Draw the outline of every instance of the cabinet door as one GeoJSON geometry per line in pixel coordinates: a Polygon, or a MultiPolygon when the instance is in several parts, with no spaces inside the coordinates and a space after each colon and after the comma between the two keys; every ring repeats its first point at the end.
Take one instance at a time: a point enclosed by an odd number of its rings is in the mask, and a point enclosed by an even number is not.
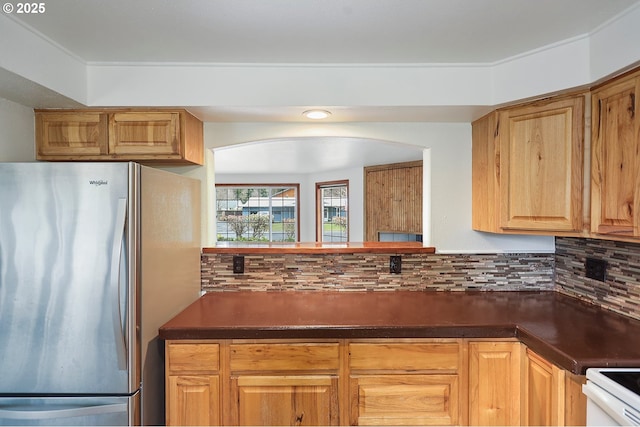
{"type": "Polygon", "coordinates": [[[640,121],[637,116],[640,88],[640,77],[632,76],[605,86],[594,92],[592,96],[592,147],[591,196],[592,200],[591,211],[591,232],[624,236],[640,236],[640,121]]]}
{"type": "Polygon", "coordinates": [[[521,344],[517,342],[470,342],[469,347],[469,425],[519,425],[521,403],[519,398],[521,386],[521,344]]]}
{"type": "Polygon", "coordinates": [[[338,386],[338,377],[331,375],[272,375],[268,376],[256,375],[254,376],[232,376],[231,383],[233,407],[239,425],[287,426],[339,425],[338,386]]]}
{"type": "Polygon", "coordinates": [[[166,415],[167,425],[175,426],[204,425],[221,425],[219,368],[220,362],[219,345],[202,341],[169,341],[165,347],[166,357],[166,415]]]}
{"type": "Polygon", "coordinates": [[[500,158],[498,132],[498,112],[493,112],[472,123],[472,228],[479,231],[494,232],[499,232],[500,204],[499,190],[500,184],[499,162],[500,158]]]}
{"type": "Polygon", "coordinates": [[[107,127],[107,114],[98,112],[48,113],[37,112],[35,116],[36,120],[36,137],[37,159],[42,160],[72,160],[88,156],[97,156],[106,154],[108,149],[107,127]]]}
{"type": "Polygon", "coordinates": [[[527,349],[525,398],[524,425],[533,426],[547,426],[554,425],[559,426],[564,425],[565,397],[565,375],[564,371],[527,349]]]}
{"type": "Polygon", "coordinates": [[[109,114],[109,152],[114,155],[121,156],[140,156],[159,159],[163,156],[175,157],[180,155],[179,113],[165,112],[124,112],[109,114]]]}
{"type": "Polygon", "coordinates": [[[386,375],[372,375],[352,376],[350,380],[351,400],[351,425],[458,425],[459,402],[458,395],[458,375],[386,375]]]}
{"type": "Polygon", "coordinates": [[[204,375],[190,376],[168,376],[167,407],[167,425],[174,426],[203,426],[220,425],[220,419],[219,402],[220,398],[219,387],[219,377],[215,375],[208,376],[204,375]]]}
{"type": "Polygon", "coordinates": [[[518,108],[503,110],[500,114],[500,162],[501,212],[500,225],[504,230],[539,230],[563,232],[578,232],[582,230],[583,182],[584,96],[578,96],[554,101],[545,101],[518,108]]]}

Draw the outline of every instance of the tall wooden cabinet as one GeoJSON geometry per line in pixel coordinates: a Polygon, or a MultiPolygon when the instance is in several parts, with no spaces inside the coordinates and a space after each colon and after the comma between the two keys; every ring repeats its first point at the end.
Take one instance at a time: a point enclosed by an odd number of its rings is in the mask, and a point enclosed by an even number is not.
{"type": "Polygon", "coordinates": [[[203,132],[203,123],[185,110],[135,110],[131,109],[123,110],[114,109],[106,110],[85,109],[87,110],[36,110],[36,156],[37,160],[60,161],[133,161],[181,164],[203,164],[204,159],[203,132]]]}
{"type": "Polygon", "coordinates": [[[592,113],[591,226],[592,234],[636,238],[640,238],[640,119],[637,115],[640,111],[640,70],[614,80],[594,89],[592,93],[592,113]]]}
{"type": "Polygon", "coordinates": [[[583,204],[584,94],[568,97],[547,99],[519,106],[497,110],[472,123],[473,150],[472,175],[473,184],[472,215],[472,225],[475,230],[503,233],[579,234],[583,227],[583,204]]]}

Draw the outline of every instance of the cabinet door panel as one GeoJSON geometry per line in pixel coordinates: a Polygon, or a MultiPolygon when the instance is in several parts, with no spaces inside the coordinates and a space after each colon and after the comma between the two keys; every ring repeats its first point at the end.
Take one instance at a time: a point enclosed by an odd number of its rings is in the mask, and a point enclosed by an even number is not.
{"type": "Polygon", "coordinates": [[[241,376],[232,379],[232,388],[236,390],[237,396],[237,419],[240,425],[273,425],[277,426],[296,425],[304,426],[327,425],[339,425],[338,402],[338,381],[336,376],[241,376]]]}
{"type": "Polygon", "coordinates": [[[454,425],[458,423],[458,377],[454,375],[365,375],[361,376],[352,376],[350,381],[351,399],[351,425],[454,425]]]}
{"type": "Polygon", "coordinates": [[[180,155],[179,132],[179,113],[127,113],[111,113],[109,123],[109,150],[111,154],[120,155],[180,155]]]}
{"type": "Polygon", "coordinates": [[[529,350],[527,350],[527,374],[526,378],[527,384],[525,398],[525,415],[524,424],[530,426],[541,426],[564,425],[565,395],[565,373],[557,367],[529,350]]]}
{"type": "Polygon", "coordinates": [[[520,402],[519,398],[521,383],[520,379],[521,365],[521,344],[517,342],[506,342],[502,343],[488,342],[469,343],[469,425],[520,425],[520,402]]]}
{"type": "Polygon", "coordinates": [[[582,227],[583,153],[584,97],[576,97],[546,104],[506,110],[500,114],[501,134],[500,138],[501,154],[500,160],[502,201],[501,206],[501,226],[507,229],[570,231],[580,231],[582,227]]]}
{"type": "Polygon", "coordinates": [[[640,192],[640,169],[639,160],[640,146],[639,121],[636,115],[640,81],[640,77],[623,81],[594,93],[592,103],[593,120],[592,129],[592,231],[601,234],[614,234],[626,236],[639,236],[640,202],[638,192],[640,192]]]}
{"type": "Polygon", "coordinates": [[[108,149],[107,136],[107,113],[36,113],[36,130],[37,154],[39,159],[54,159],[58,156],[62,159],[71,159],[75,156],[95,156],[106,154],[108,149]]]}
{"type": "Polygon", "coordinates": [[[167,421],[167,425],[174,426],[199,426],[220,425],[220,411],[218,406],[219,398],[219,378],[216,374],[211,376],[168,376],[168,382],[167,421]]]}

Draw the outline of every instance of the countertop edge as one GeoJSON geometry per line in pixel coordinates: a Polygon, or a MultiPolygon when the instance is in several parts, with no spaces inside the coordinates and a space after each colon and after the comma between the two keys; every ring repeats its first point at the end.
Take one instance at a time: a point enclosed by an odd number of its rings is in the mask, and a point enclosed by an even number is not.
{"type": "Polygon", "coordinates": [[[341,254],[362,253],[395,254],[431,254],[435,253],[435,247],[424,246],[418,242],[365,242],[357,243],[353,242],[345,243],[279,243],[257,244],[235,244],[222,242],[215,246],[202,248],[202,254],[341,254]]]}

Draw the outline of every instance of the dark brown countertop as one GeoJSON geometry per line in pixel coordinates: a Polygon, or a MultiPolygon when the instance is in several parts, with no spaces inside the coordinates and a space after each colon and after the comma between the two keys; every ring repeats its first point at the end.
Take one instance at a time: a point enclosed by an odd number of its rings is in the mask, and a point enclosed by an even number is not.
{"type": "Polygon", "coordinates": [[[494,338],[517,337],[531,349],[547,359],[576,374],[584,374],[587,367],[640,367],[640,345],[636,344],[640,332],[640,322],[611,312],[556,292],[442,292],[400,291],[379,292],[321,291],[246,292],[218,292],[206,294],[160,328],[159,334],[162,339],[187,339],[334,338],[494,338]]]}

